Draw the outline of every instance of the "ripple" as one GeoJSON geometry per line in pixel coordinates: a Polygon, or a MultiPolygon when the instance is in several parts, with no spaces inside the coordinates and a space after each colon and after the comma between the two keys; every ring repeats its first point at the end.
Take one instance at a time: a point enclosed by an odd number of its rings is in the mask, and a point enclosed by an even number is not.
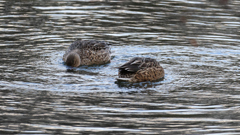
{"type": "Polygon", "coordinates": [[[239,1],[230,1],[224,5],[218,0],[201,1],[185,0],[149,1],[145,0],[131,1],[93,1],[87,0],[75,1],[56,0],[43,2],[37,1],[19,2],[5,1],[1,2],[0,7],[1,36],[0,41],[0,92],[1,96],[0,101],[1,120],[0,133],[5,134],[124,134],[230,134],[239,133],[239,80],[240,76],[239,63],[239,11],[239,1]],[[84,66],[73,68],[66,66],[62,60],[63,53],[75,39],[90,39],[105,40],[112,43],[112,58],[110,63],[102,65],[84,66]],[[117,81],[118,71],[117,67],[133,57],[151,57],[157,59],[165,70],[165,78],[154,82],[130,83],[117,81]]]}

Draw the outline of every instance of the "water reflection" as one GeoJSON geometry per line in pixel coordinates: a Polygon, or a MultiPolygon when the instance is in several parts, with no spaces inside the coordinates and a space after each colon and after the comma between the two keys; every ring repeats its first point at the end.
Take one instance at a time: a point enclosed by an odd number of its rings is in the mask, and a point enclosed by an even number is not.
{"type": "Polygon", "coordinates": [[[147,88],[155,88],[157,86],[161,85],[161,82],[159,82],[164,80],[164,78],[161,78],[161,79],[151,82],[147,81],[149,82],[132,83],[131,83],[124,81],[118,81],[120,80],[115,81],[115,84],[117,84],[119,88],[130,88],[128,89],[134,88],[138,88],[136,89],[142,88],[146,89],[147,88]]]}
{"type": "Polygon", "coordinates": [[[89,1],[67,1],[61,0],[51,1],[21,1],[9,0],[0,2],[0,20],[1,24],[0,49],[0,112],[1,125],[0,134],[143,134],[239,134],[239,80],[240,76],[239,69],[239,5],[239,1],[218,0],[200,1],[191,0],[161,1],[89,1]],[[108,41],[112,43],[113,56],[110,64],[94,66],[83,66],[76,68],[71,68],[64,65],[62,58],[64,51],[75,39],[92,39],[108,41]],[[133,83],[121,82],[116,81],[117,73],[117,67],[133,57],[151,57],[157,59],[166,71],[165,79],[154,82],[133,83]]]}

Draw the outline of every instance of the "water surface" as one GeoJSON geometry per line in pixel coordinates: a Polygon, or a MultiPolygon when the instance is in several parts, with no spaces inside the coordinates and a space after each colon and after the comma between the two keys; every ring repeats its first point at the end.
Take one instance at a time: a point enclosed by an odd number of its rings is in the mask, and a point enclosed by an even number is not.
{"type": "Polygon", "coordinates": [[[239,68],[240,56],[240,47],[239,32],[240,24],[239,1],[217,0],[192,0],[188,1],[182,0],[150,1],[138,0],[121,1],[75,0],[67,1],[63,0],[33,1],[26,0],[22,1],[2,0],[0,4],[0,96],[0,121],[0,134],[239,134],[240,112],[239,84],[240,74],[239,68]],[[62,60],[62,56],[70,44],[77,39],[89,39],[104,40],[112,43],[112,59],[110,63],[104,65],[84,66],[73,68],[67,67],[62,60]],[[144,57],[151,57],[157,59],[165,69],[166,74],[164,80],[153,82],[131,83],[116,81],[117,73],[117,67],[135,56],[144,57]]]}

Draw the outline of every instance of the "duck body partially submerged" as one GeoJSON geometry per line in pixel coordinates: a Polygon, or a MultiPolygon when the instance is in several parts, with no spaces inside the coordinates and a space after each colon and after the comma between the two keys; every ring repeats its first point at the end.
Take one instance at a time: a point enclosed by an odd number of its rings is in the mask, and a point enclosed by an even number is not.
{"type": "Polygon", "coordinates": [[[160,64],[156,60],[156,59],[140,57],[134,57],[129,61],[119,67],[118,66],[119,71],[118,74],[119,78],[117,78],[117,80],[133,82],[139,82],[150,81],[154,81],[164,77],[164,70],[160,64]]]}
{"type": "Polygon", "coordinates": [[[77,67],[81,65],[87,65],[104,64],[110,62],[111,56],[110,45],[109,43],[104,41],[90,40],[78,40],[76,41],[75,41],[70,45],[68,49],[63,56],[63,61],[69,66],[77,67]]]}

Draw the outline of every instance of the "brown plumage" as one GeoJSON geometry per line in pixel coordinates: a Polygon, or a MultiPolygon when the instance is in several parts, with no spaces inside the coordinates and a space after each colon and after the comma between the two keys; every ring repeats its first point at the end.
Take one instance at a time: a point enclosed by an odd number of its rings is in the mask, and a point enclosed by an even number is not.
{"type": "Polygon", "coordinates": [[[104,64],[110,62],[111,54],[110,48],[110,44],[108,42],[92,40],[77,40],[70,45],[68,49],[63,56],[63,61],[69,66],[77,67],[81,65],[85,65],[104,64]]]}
{"type": "Polygon", "coordinates": [[[137,82],[152,81],[157,80],[164,77],[164,70],[156,60],[151,58],[135,57],[131,59],[131,60],[119,67],[119,72],[118,74],[119,78],[116,78],[119,80],[133,82],[137,82]]]}

